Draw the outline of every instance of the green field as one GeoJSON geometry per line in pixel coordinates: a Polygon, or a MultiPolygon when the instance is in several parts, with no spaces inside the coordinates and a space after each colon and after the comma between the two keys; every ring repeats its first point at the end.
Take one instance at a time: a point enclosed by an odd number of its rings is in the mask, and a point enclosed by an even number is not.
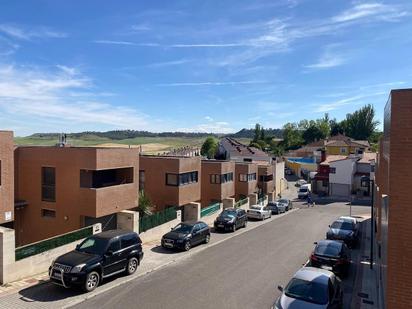
{"type": "MultiPolygon", "coordinates": [[[[144,145],[144,151],[146,152],[153,153],[161,151],[166,151],[184,146],[201,147],[201,146],[205,139],[204,137],[200,138],[188,137],[138,137],[129,139],[115,140],[94,135],[85,135],[80,138],[68,138],[68,144],[75,146],[96,146],[100,145],[107,146],[141,145],[144,145]]],[[[15,137],[15,144],[23,146],[38,145],[49,146],[57,144],[57,138],[32,136],[26,137],[15,137]]],[[[250,139],[242,138],[238,141],[248,144],[250,139]]]]}

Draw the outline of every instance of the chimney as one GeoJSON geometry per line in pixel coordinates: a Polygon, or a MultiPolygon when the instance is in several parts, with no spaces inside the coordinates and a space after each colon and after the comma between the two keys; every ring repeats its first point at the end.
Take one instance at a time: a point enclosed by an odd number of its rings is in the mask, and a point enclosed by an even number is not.
{"type": "Polygon", "coordinates": [[[324,162],[326,159],[326,151],[327,150],[323,149],[321,151],[321,162],[324,162]]]}

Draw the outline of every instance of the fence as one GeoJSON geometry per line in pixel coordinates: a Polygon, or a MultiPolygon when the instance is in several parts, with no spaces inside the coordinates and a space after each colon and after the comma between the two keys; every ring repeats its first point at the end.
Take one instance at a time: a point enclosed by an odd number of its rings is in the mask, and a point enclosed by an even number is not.
{"type": "Polygon", "coordinates": [[[220,210],[220,203],[210,204],[209,206],[202,209],[201,210],[201,217],[207,216],[217,212],[220,210]]]}
{"type": "Polygon", "coordinates": [[[141,233],[160,225],[172,220],[176,219],[177,217],[176,209],[173,207],[171,207],[159,212],[157,212],[149,216],[143,216],[143,217],[139,219],[139,233],[141,233]]]}
{"type": "Polygon", "coordinates": [[[23,246],[15,249],[15,259],[16,261],[50,250],[79,240],[87,237],[93,235],[93,226],[89,226],[84,228],[68,233],[54,237],[41,241],[23,246]]]}
{"type": "Polygon", "coordinates": [[[240,207],[248,202],[248,198],[243,198],[245,199],[242,199],[235,203],[234,206],[236,208],[240,207]]]}

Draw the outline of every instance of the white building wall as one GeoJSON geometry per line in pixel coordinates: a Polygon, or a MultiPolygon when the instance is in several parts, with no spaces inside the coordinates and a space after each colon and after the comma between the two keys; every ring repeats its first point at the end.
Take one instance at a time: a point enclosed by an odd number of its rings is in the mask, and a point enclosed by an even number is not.
{"type": "Polygon", "coordinates": [[[329,181],[330,183],[334,183],[352,185],[352,182],[353,176],[355,172],[355,164],[354,160],[349,158],[350,159],[341,160],[333,162],[330,163],[330,167],[336,169],[336,172],[334,174],[332,173],[329,174],[329,181]]]}

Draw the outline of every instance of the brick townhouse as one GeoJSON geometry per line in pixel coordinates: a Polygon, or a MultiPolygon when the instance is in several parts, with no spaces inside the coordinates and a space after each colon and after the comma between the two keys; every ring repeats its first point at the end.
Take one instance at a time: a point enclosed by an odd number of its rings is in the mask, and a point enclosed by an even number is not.
{"type": "Polygon", "coordinates": [[[395,309],[412,308],[412,218],[411,195],[412,180],[411,176],[412,164],[412,89],[391,90],[384,112],[384,132],[381,140],[377,163],[374,211],[376,219],[377,264],[379,276],[379,291],[386,309],[395,309]]]}
{"type": "Polygon", "coordinates": [[[30,243],[78,229],[98,222],[102,223],[104,229],[116,228],[116,214],[124,210],[133,209],[138,206],[138,187],[139,153],[137,149],[84,147],[71,147],[66,145],[62,146],[44,146],[18,147],[15,151],[15,190],[16,210],[14,226],[17,246],[30,243]]]}
{"type": "Polygon", "coordinates": [[[13,151],[14,147],[13,138],[13,132],[9,131],[0,131],[0,224],[4,226],[9,227],[14,219],[14,177],[13,173],[14,169],[14,162],[13,151]]]}

